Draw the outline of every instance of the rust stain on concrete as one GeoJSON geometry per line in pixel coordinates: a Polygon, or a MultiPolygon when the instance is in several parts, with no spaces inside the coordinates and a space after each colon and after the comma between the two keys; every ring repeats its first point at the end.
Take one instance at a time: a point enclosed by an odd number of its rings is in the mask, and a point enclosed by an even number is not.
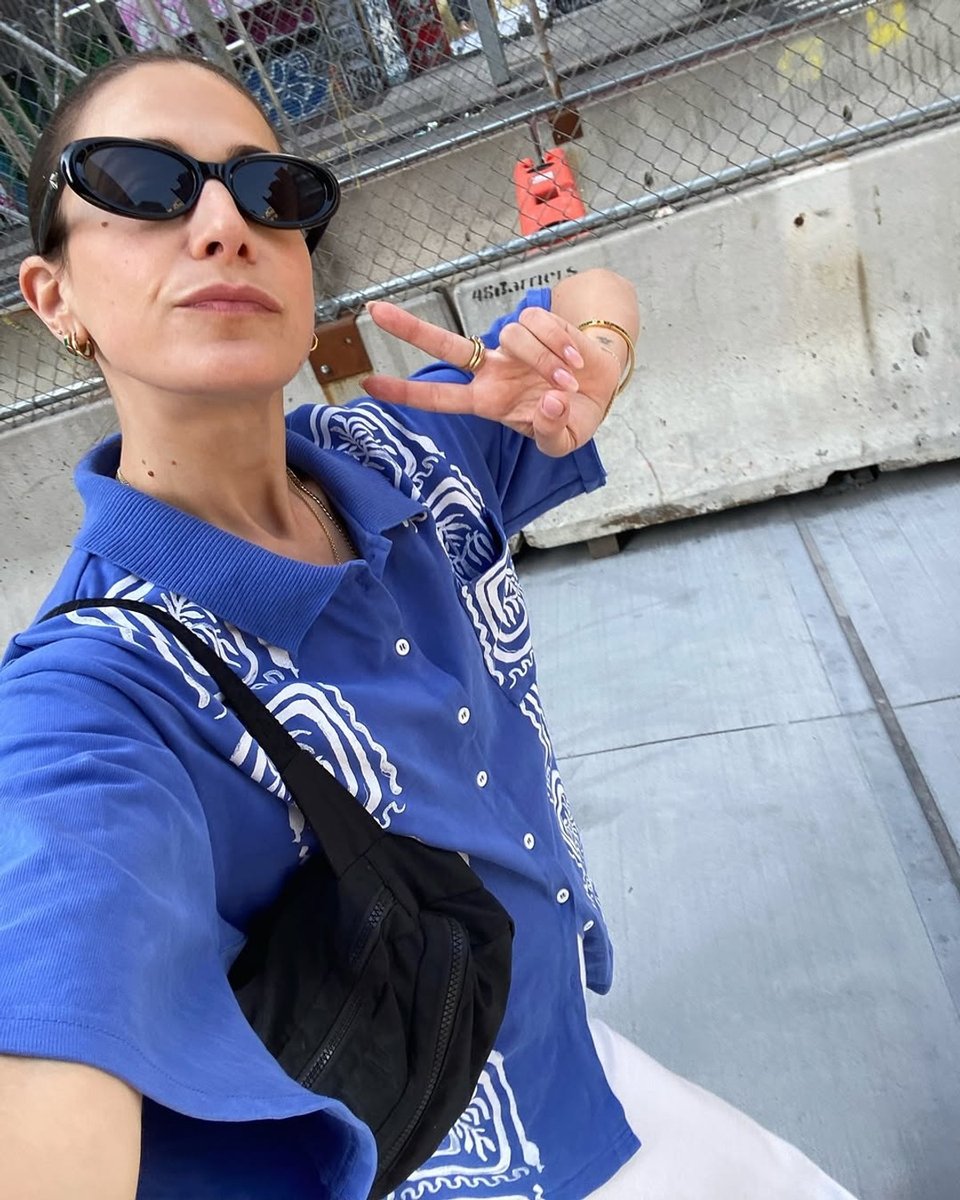
{"type": "Polygon", "coordinates": [[[862,254],[858,252],[856,258],[856,271],[858,295],[862,321],[871,360],[876,362],[877,356],[877,348],[872,323],[869,289],[866,268],[862,254]]]}

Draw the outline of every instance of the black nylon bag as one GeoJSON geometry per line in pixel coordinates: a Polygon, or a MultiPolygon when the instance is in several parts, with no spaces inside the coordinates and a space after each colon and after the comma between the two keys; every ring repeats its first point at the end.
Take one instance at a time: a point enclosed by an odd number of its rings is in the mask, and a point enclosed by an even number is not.
{"type": "Polygon", "coordinates": [[[61,604],[42,619],[90,606],[130,610],[152,618],[178,639],[217,682],[224,700],[274,764],[319,841],[319,849],[291,876],[275,903],[252,920],[244,946],[229,973],[230,984],[248,1021],[286,1072],[312,1092],[340,1099],[373,1131],[378,1147],[378,1172],[370,1197],[384,1197],[428,1159],[468,1104],[501,1024],[510,987],[513,922],[459,854],[386,832],[308,752],[300,747],[246,685],[203,641],[164,610],[136,601],[89,599],[61,604]]]}

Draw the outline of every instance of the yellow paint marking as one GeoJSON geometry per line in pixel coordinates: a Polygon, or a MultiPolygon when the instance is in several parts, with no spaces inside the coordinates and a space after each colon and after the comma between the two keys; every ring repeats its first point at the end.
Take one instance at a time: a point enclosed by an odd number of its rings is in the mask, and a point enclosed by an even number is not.
{"type": "Polygon", "coordinates": [[[868,40],[871,54],[879,54],[908,37],[907,12],[907,0],[881,0],[865,10],[868,40]]]}
{"type": "Polygon", "coordinates": [[[789,41],[784,47],[777,64],[777,72],[781,79],[781,88],[815,83],[821,77],[824,61],[825,46],[823,40],[815,36],[806,36],[789,41]]]}

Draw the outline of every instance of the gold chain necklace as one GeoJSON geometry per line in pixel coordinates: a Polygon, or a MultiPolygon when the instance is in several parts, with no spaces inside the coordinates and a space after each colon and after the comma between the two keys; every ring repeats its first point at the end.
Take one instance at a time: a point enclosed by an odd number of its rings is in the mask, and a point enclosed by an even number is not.
{"type": "Polygon", "coordinates": [[[334,539],[320,515],[320,511],[344,540],[349,547],[350,543],[348,536],[338,520],[320,498],[307,488],[291,468],[287,467],[287,476],[293,486],[308,502],[308,506],[324,533],[332,551],[336,565],[343,565],[343,559],[338,550],[334,539]]]}
{"type": "MultiPolygon", "coordinates": [[[[348,535],[338,520],[320,498],[308,489],[291,469],[287,466],[286,473],[290,482],[294,487],[308,502],[308,507],[320,526],[330,546],[336,565],[343,565],[343,559],[338,550],[335,540],[320,515],[321,511],[348,546],[352,548],[348,535]]],[[[132,487],[129,481],[118,468],[114,477],[123,484],[132,487]]]]}

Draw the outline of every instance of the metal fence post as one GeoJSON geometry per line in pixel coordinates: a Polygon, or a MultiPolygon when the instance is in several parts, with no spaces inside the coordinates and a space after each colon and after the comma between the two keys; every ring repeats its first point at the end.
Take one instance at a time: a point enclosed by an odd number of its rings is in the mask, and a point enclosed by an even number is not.
{"type": "Polygon", "coordinates": [[[511,77],[499,31],[488,0],[469,0],[469,7],[475,23],[492,82],[499,87],[509,82],[511,77]]]}
{"type": "Polygon", "coordinates": [[[200,42],[204,55],[235,76],[237,75],[236,67],[230,55],[219,26],[213,16],[207,0],[182,0],[183,5],[200,42]]]}

